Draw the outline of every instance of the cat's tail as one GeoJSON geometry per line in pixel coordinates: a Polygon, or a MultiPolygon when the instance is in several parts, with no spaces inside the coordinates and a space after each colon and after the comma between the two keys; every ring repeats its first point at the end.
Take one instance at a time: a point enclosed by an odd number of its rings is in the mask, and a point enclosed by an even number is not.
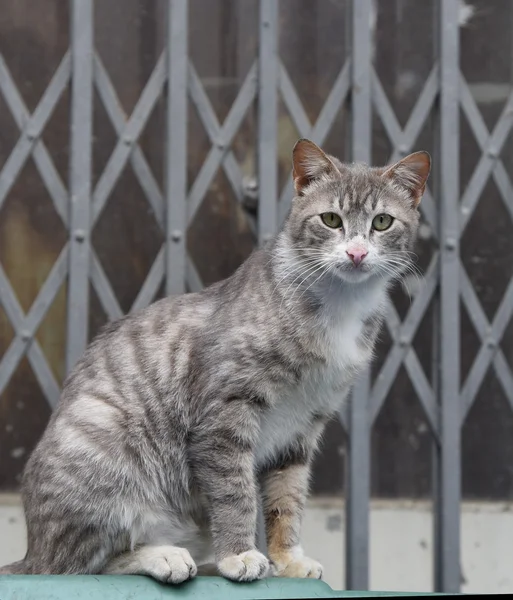
{"type": "Polygon", "coordinates": [[[30,574],[30,571],[26,562],[25,559],[23,559],[0,568],[0,575],[5,575],[26,574],[30,574]]]}

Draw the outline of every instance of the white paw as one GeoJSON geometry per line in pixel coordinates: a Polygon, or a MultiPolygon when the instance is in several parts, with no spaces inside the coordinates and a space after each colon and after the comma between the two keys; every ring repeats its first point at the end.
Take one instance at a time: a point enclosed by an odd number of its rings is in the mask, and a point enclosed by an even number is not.
{"type": "Polygon", "coordinates": [[[179,584],[194,577],[198,571],[195,563],[189,553],[186,549],[170,546],[162,546],[149,549],[145,555],[140,557],[140,561],[145,573],[160,581],[167,583],[179,584]]]}
{"type": "Polygon", "coordinates": [[[322,579],[323,569],[321,564],[314,560],[307,557],[297,557],[286,564],[276,569],[276,576],[280,577],[297,578],[305,578],[322,579]]]}
{"type": "Polygon", "coordinates": [[[218,570],[222,576],[233,581],[248,582],[264,578],[269,574],[270,566],[268,559],[257,550],[250,550],[237,555],[228,557],[220,561],[217,566],[218,570]]]}

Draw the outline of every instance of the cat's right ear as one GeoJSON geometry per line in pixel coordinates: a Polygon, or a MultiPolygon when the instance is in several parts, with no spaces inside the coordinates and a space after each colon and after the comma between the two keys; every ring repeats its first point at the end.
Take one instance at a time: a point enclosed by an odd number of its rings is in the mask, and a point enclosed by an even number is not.
{"type": "Polygon", "coordinates": [[[407,191],[411,197],[414,207],[418,206],[424,193],[427,181],[431,168],[431,157],[426,151],[420,151],[409,155],[404,158],[384,171],[383,177],[391,179],[398,185],[407,191]]]}
{"type": "Polygon", "coordinates": [[[300,139],[295,145],[292,152],[293,158],[293,177],[295,190],[298,195],[302,195],[304,190],[310,183],[324,175],[336,175],[338,172],[337,168],[327,155],[315,144],[309,140],[305,139],[300,139]]]}

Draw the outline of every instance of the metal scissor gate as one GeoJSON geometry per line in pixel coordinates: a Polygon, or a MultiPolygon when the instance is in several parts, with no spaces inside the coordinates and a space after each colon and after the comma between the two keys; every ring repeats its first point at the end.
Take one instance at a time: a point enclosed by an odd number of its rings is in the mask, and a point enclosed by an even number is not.
{"type": "Polygon", "coordinates": [[[400,368],[406,371],[428,421],[436,448],[435,541],[435,588],[441,591],[457,591],[460,585],[460,441],[462,424],[489,367],[493,368],[507,398],[513,408],[513,376],[499,344],[513,311],[513,279],[493,319],[487,318],[460,258],[459,242],[489,178],[493,178],[509,214],[513,217],[513,186],[501,159],[501,150],[513,124],[513,95],[509,96],[501,118],[490,133],[460,70],[458,0],[439,0],[437,55],[430,73],[404,127],[399,122],[372,62],[369,16],[373,0],[352,0],[348,19],[352,40],[349,54],[315,122],[311,122],[278,51],[279,29],[278,16],[279,0],[259,0],[259,53],[245,78],[225,120],[220,123],[188,52],[188,0],[168,0],[166,45],[131,115],[122,111],[113,84],[95,48],[93,18],[94,0],[71,0],[70,45],[34,111],[29,112],[4,59],[0,54],[0,92],[19,129],[19,139],[0,172],[0,208],[30,156],[34,160],[57,214],[68,232],[68,239],[30,309],[25,314],[0,262],[0,302],[16,334],[0,362],[0,392],[4,391],[22,358],[26,355],[50,406],[56,406],[60,389],[35,334],[65,279],[68,283],[66,359],[68,369],[76,362],[88,340],[89,289],[91,283],[106,315],[112,320],[124,314],[91,240],[91,234],[125,166],[130,164],[146,199],[162,231],[165,239],[131,309],[151,303],[164,282],[167,294],[201,289],[202,282],[186,245],[188,229],[217,172],[222,168],[238,201],[244,201],[243,172],[231,145],[248,111],[257,103],[257,151],[258,214],[247,216],[256,243],[263,242],[279,228],[292,196],[292,181],[278,190],[277,143],[278,100],[284,103],[300,135],[323,145],[343,104],[350,113],[350,135],[347,140],[353,160],[371,162],[373,113],[379,117],[393,149],[390,162],[415,149],[417,138],[428,118],[436,117],[438,130],[433,177],[422,203],[423,218],[433,232],[437,247],[425,272],[422,291],[415,296],[404,319],[391,304],[386,324],[393,342],[377,376],[363,378],[341,420],[348,434],[347,551],[347,587],[362,590],[368,588],[369,552],[370,438],[372,426],[400,368]],[[70,89],[70,156],[68,181],[61,177],[41,136],[60,98],[70,89]],[[163,188],[157,181],[138,142],[156,102],[166,102],[166,166],[163,188]],[[94,184],[91,175],[94,89],[99,97],[118,139],[102,174],[94,184]],[[439,374],[430,382],[412,344],[422,318],[436,298],[439,374]],[[187,125],[189,100],[194,105],[212,146],[192,185],[187,182],[187,125]],[[465,116],[483,153],[466,188],[459,190],[460,109],[465,116]],[[482,344],[467,377],[460,383],[460,300],[465,307],[482,344]]]}

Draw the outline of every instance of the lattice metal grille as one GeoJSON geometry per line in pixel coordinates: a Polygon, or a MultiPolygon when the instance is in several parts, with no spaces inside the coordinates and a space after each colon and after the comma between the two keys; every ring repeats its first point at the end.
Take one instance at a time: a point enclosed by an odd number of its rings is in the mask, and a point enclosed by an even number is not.
{"type": "Polygon", "coordinates": [[[259,0],[258,55],[245,77],[226,118],[220,122],[190,56],[188,45],[188,0],[167,1],[166,44],[131,114],[126,115],[94,42],[93,0],[71,0],[71,47],[63,57],[36,109],[30,114],[4,60],[0,55],[0,90],[21,135],[0,173],[0,208],[29,157],[32,157],[69,238],[26,315],[0,263],[0,302],[16,334],[0,361],[0,392],[4,391],[22,358],[26,355],[51,408],[57,405],[60,387],[34,335],[64,282],[68,282],[67,368],[73,366],[88,340],[89,287],[91,283],[109,320],[123,315],[118,299],[90,238],[126,166],[130,165],[165,239],[130,310],[136,310],[154,301],[163,283],[168,294],[200,290],[203,284],[186,246],[187,233],[217,173],[222,169],[239,204],[244,202],[243,169],[232,150],[233,141],[254,105],[258,105],[256,149],[259,197],[258,216],[245,215],[257,244],[273,235],[285,217],[292,197],[292,181],[278,190],[277,103],[281,100],[300,136],[324,144],[341,110],[349,111],[351,122],[350,154],[354,160],[372,161],[372,113],[378,116],[392,145],[391,162],[414,150],[421,131],[433,114],[439,119],[438,171],[433,173],[436,192],[430,187],[422,202],[422,214],[439,246],[432,254],[422,284],[403,320],[391,302],[386,323],[393,344],[376,378],[365,377],[355,390],[353,401],[339,416],[349,436],[347,558],[348,587],[363,589],[368,586],[370,432],[401,367],[405,369],[429,423],[437,451],[437,495],[436,588],[454,592],[460,585],[459,545],[460,429],[491,364],[513,409],[513,375],[499,344],[513,313],[513,280],[509,285],[492,321],[487,318],[459,256],[459,241],[475,209],[488,179],[493,177],[508,212],[513,219],[513,187],[500,155],[513,124],[513,92],[492,132],[487,127],[459,67],[458,0],[439,0],[440,41],[436,59],[404,127],[400,124],[373,64],[369,23],[372,0],[353,0],[347,18],[351,25],[351,47],[317,118],[313,124],[279,53],[278,0],[259,0]],[[41,135],[67,87],[71,87],[71,146],[69,182],[63,182],[41,135]],[[139,141],[157,102],[164,97],[166,104],[166,167],[163,187],[158,183],[139,141]],[[440,376],[429,380],[413,346],[417,329],[436,296],[439,300],[440,376]],[[91,176],[93,91],[95,89],[117,137],[115,147],[95,186],[91,176]],[[191,102],[210,141],[210,149],[190,188],[187,184],[187,110],[191,102]],[[458,179],[460,106],[483,154],[459,200],[458,179]],[[460,297],[483,344],[459,390],[459,307],[460,297]]]}

